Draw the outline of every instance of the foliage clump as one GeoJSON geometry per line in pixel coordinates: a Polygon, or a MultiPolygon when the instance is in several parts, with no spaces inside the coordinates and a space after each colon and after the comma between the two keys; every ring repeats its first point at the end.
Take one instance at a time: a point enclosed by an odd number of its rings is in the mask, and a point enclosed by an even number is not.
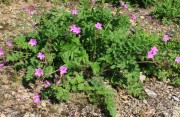
{"type": "MultiPolygon", "coordinates": [[[[38,92],[41,96],[43,98],[48,98],[57,101],[64,101],[68,99],[71,92],[84,92],[89,95],[92,100],[89,102],[103,104],[106,108],[106,109],[112,117],[116,117],[116,112],[114,96],[113,96],[116,91],[113,87],[121,86],[122,88],[127,89],[127,93],[139,98],[142,99],[146,96],[143,89],[143,83],[139,81],[140,70],[149,76],[155,75],[164,80],[169,77],[175,85],[179,84],[179,72],[178,68],[179,60],[175,61],[178,57],[178,48],[179,50],[178,42],[173,41],[170,39],[162,39],[162,37],[155,35],[150,35],[139,29],[131,31],[132,27],[129,21],[129,16],[123,16],[118,13],[112,14],[110,9],[105,7],[96,7],[86,0],[80,2],[79,7],[72,6],[69,11],[62,8],[58,9],[54,8],[50,11],[41,15],[33,14],[34,17],[37,23],[37,27],[31,32],[24,35],[20,35],[14,39],[12,49],[11,51],[7,49],[5,53],[6,61],[15,65],[16,70],[25,69],[26,73],[23,78],[24,83],[28,84],[31,83],[43,82],[44,84],[43,88],[38,92]]],[[[37,103],[39,100],[39,95],[36,95],[37,103]]]]}

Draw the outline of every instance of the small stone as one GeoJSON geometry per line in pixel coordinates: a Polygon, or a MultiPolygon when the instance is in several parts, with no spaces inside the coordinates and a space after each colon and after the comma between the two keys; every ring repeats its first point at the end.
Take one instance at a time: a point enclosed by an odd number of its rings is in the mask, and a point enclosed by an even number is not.
{"type": "Polygon", "coordinates": [[[179,102],[180,101],[178,97],[174,96],[171,97],[174,99],[174,100],[179,102]]]}
{"type": "Polygon", "coordinates": [[[12,96],[9,94],[4,94],[4,98],[7,99],[8,99],[12,96]]]}
{"type": "Polygon", "coordinates": [[[147,101],[147,100],[144,99],[143,102],[145,104],[149,103],[147,101]]]}
{"type": "Polygon", "coordinates": [[[3,29],[3,26],[0,25],[0,29],[3,29]]]}
{"type": "Polygon", "coordinates": [[[17,92],[13,91],[10,93],[14,96],[16,93],[17,92]]]}
{"type": "Polygon", "coordinates": [[[0,117],[7,117],[2,113],[0,117]]]}
{"type": "Polygon", "coordinates": [[[174,107],[173,113],[172,117],[180,117],[180,107],[174,107]]]}
{"type": "Polygon", "coordinates": [[[146,18],[144,16],[140,16],[141,20],[142,19],[146,18]]]}
{"type": "Polygon", "coordinates": [[[29,117],[36,117],[34,113],[29,115],[31,116],[29,117]]]}
{"type": "Polygon", "coordinates": [[[29,117],[29,113],[27,111],[23,117],[29,117]]]}
{"type": "Polygon", "coordinates": [[[142,82],[144,82],[146,78],[145,74],[144,76],[142,72],[140,72],[139,80],[142,82]]]}
{"type": "Polygon", "coordinates": [[[162,112],[163,116],[164,117],[169,117],[169,113],[165,111],[162,112]]]}
{"type": "Polygon", "coordinates": [[[156,98],[157,96],[157,94],[153,91],[150,90],[146,88],[145,91],[148,95],[149,96],[153,98],[156,98]]]}
{"type": "Polygon", "coordinates": [[[44,101],[42,101],[41,104],[42,107],[46,107],[46,102],[44,101]]]}

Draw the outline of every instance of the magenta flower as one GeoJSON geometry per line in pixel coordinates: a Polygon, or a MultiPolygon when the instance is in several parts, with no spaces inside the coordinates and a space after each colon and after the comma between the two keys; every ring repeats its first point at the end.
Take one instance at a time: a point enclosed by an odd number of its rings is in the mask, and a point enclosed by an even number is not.
{"type": "Polygon", "coordinates": [[[78,10],[74,9],[73,8],[72,13],[73,15],[77,15],[78,14],[78,10]]]}
{"type": "Polygon", "coordinates": [[[25,6],[23,6],[22,10],[26,10],[27,7],[25,6]]]}
{"type": "Polygon", "coordinates": [[[147,20],[152,21],[152,16],[148,16],[147,19],[147,20]]]}
{"type": "Polygon", "coordinates": [[[80,27],[78,27],[74,24],[70,26],[70,31],[76,34],[79,34],[81,31],[80,27]]]}
{"type": "Polygon", "coordinates": [[[49,81],[46,80],[45,82],[45,86],[46,88],[50,86],[51,85],[49,81]]]}
{"type": "Polygon", "coordinates": [[[31,15],[33,10],[31,9],[33,8],[29,8],[28,10],[28,14],[31,15]]]}
{"type": "Polygon", "coordinates": [[[130,14],[130,18],[133,20],[136,20],[136,16],[134,14],[130,14]]]}
{"type": "Polygon", "coordinates": [[[176,57],[175,62],[179,63],[180,61],[180,57],[176,57]]]}
{"type": "Polygon", "coordinates": [[[10,41],[6,41],[6,43],[8,46],[12,46],[12,42],[10,41]]]}
{"type": "Polygon", "coordinates": [[[54,76],[55,78],[59,78],[59,77],[56,73],[54,76]]]}
{"type": "Polygon", "coordinates": [[[63,66],[60,66],[59,71],[60,69],[60,73],[61,75],[67,73],[67,67],[63,66]]]}
{"type": "Polygon", "coordinates": [[[169,39],[169,36],[165,34],[163,37],[163,39],[166,43],[169,39]]]}
{"type": "Polygon", "coordinates": [[[154,58],[154,55],[156,55],[158,51],[157,47],[155,46],[154,45],[148,53],[148,58],[154,58]]]}
{"type": "Polygon", "coordinates": [[[156,55],[158,51],[158,50],[156,46],[154,46],[150,49],[155,52],[156,55]]]}
{"type": "Polygon", "coordinates": [[[34,4],[33,7],[35,10],[37,8],[37,4],[34,4]]]}
{"type": "Polygon", "coordinates": [[[35,103],[39,103],[40,101],[40,95],[39,94],[35,94],[33,97],[33,102],[35,103]]]}
{"type": "Polygon", "coordinates": [[[30,39],[29,44],[32,46],[36,46],[37,42],[36,39],[30,39]]]}
{"type": "Polygon", "coordinates": [[[37,57],[41,60],[43,60],[45,57],[44,53],[40,52],[39,52],[37,57]]]}
{"type": "Polygon", "coordinates": [[[38,14],[35,6],[32,7],[28,9],[28,14],[31,15],[36,14],[37,15],[38,14]]]}
{"type": "Polygon", "coordinates": [[[100,30],[101,28],[102,30],[102,24],[98,22],[95,24],[95,27],[100,30]]]}
{"type": "Polygon", "coordinates": [[[4,50],[2,49],[0,49],[0,56],[3,55],[4,55],[4,50]]]}
{"type": "Polygon", "coordinates": [[[96,1],[95,0],[91,0],[92,3],[94,4],[96,1]]]}
{"type": "Polygon", "coordinates": [[[124,7],[122,8],[127,9],[127,6],[125,2],[121,2],[121,7],[124,7]]]}
{"type": "Polygon", "coordinates": [[[43,70],[41,68],[37,68],[36,70],[35,68],[35,75],[40,77],[41,76],[44,74],[43,70]]]}
{"type": "Polygon", "coordinates": [[[60,83],[60,81],[56,81],[58,82],[55,84],[59,85],[60,83]]]}

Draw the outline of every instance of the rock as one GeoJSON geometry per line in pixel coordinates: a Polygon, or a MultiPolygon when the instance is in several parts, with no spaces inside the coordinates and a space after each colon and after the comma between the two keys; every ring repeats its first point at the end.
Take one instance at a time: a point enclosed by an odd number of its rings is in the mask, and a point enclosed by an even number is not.
{"type": "Polygon", "coordinates": [[[36,117],[34,113],[29,115],[31,116],[29,117],[36,117]]]}
{"type": "Polygon", "coordinates": [[[13,96],[17,93],[14,91],[11,92],[12,96],[13,96]]]}
{"type": "Polygon", "coordinates": [[[8,99],[12,96],[9,94],[4,94],[4,98],[7,99],[8,99]]]}
{"type": "Polygon", "coordinates": [[[144,16],[140,16],[141,20],[142,19],[146,18],[144,16]]]}
{"type": "Polygon", "coordinates": [[[156,98],[157,96],[157,94],[153,91],[150,90],[146,88],[144,89],[145,91],[148,95],[149,96],[153,98],[156,98]]]}
{"type": "Polygon", "coordinates": [[[179,102],[180,101],[178,97],[174,96],[171,97],[174,99],[174,100],[179,102]]]}
{"type": "Polygon", "coordinates": [[[7,117],[2,113],[0,117],[7,117]]]}
{"type": "Polygon", "coordinates": [[[3,29],[3,26],[0,25],[0,29],[3,29]]]}
{"type": "Polygon", "coordinates": [[[144,82],[146,78],[146,76],[141,73],[143,72],[140,72],[139,80],[142,82],[144,82]]]}
{"type": "Polygon", "coordinates": [[[180,107],[174,107],[173,113],[172,117],[180,117],[180,107]]]}
{"type": "Polygon", "coordinates": [[[147,101],[147,100],[144,99],[143,102],[145,104],[149,103],[147,101]]]}
{"type": "Polygon", "coordinates": [[[164,117],[169,117],[169,113],[165,111],[162,112],[163,116],[164,117]]]}
{"type": "Polygon", "coordinates": [[[30,117],[30,115],[27,111],[23,117],[30,117]]]}
{"type": "Polygon", "coordinates": [[[42,107],[46,107],[46,102],[44,101],[42,101],[41,104],[42,107]]]}

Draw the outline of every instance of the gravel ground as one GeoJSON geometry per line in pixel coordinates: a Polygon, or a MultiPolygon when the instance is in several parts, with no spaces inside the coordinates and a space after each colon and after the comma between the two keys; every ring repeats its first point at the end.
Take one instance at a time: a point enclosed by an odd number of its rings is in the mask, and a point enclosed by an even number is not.
{"type": "MultiPolygon", "coordinates": [[[[33,103],[32,98],[34,94],[31,89],[23,87],[21,81],[22,76],[23,72],[18,73],[13,70],[13,66],[5,66],[0,71],[0,117],[104,117],[108,116],[104,114],[98,105],[93,105],[89,104],[85,97],[87,97],[83,94],[71,94],[71,100],[57,104],[53,104],[46,100],[41,101],[38,105],[33,103]]],[[[144,84],[144,88],[148,95],[149,95],[147,99],[143,100],[139,100],[131,96],[127,95],[124,90],[120,90],[115,94],[115,98],[117,103],[117,117],[180,117],[180,88],[167,85],[166,83],[160,82],[156,80],[152,81],[146,81],[144,84]]],[[[19,2],[18,4],[13,4],[9,6],[0,5],[0,47],[3,47],[5,40],[9,40],[13,39],[16,35],[24,33],[31,31],[33,26],[34,22],[29,15],[22,10],[23,5],[30,5],[30,3],[19,2]]],[[[145,9],[135,8],[131,8],[128,10],[124,10],[120,12],[125,15],[132,13],[135,14],[137,18],[136,21],[130,21],[135,26],[139,26],[146,30],[147,32],[152,33],[171,33],[173,37],[179,38],[179,25],[174,24],[170,25],[164,25],[160,22],[152,18],[152,21],[150,18],[150,14],[149,10],[145,9]]],[[[51,4],[47,3],[42,4],[47,8],[51,8],[51,4]]]]}

